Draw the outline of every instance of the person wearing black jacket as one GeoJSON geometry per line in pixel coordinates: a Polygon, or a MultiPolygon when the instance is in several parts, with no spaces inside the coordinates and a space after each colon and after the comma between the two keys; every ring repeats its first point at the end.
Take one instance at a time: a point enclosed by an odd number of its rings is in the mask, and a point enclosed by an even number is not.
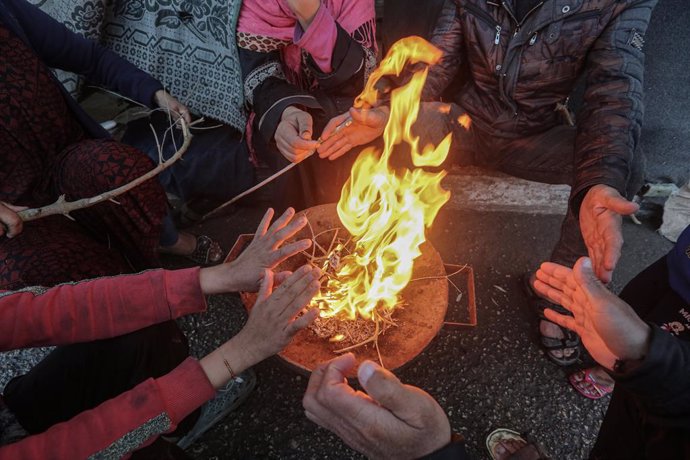
{"type": "MultiPolygon", "coordinates": [[[[571,194],[559,238],[549,260],[570,266],[581,256],[590,255],[598,278],[609,283],[622,249],[621,216],[637,212],[637,206],[629,200],[643,185],[644,159],[639,144],[643,114],[644,37],[656,0],[504,0],[444,0],[433,31],[414,26],[410,32],[427,34],[427,38],[444,53],[442,59],[430,68],[423,95],[425,104],[416,123],[423,143],[440,141],[449,131],[453,134],[450,158],[462,165],[476,165],[536,182],[571,185],[571,194]],[[567,106],[580,81],[584,83],[583,104],[576,119],[567,106]]],[[[368,143],[384,130],[386,116],[384,107],[369,111],[367,118],[351,112],[352,125],[336,133],[331,123],[324,130],[318,155],[331,158],[353,146],[368,143]]],[[[533,293],[534,273],[525,273],[525,288],[539,317],[541,342],[549,359],[562,366],[572,365],[579,359],[579,337],[543,319],[543,308],[555,308],[533,293]]],[[[386,2],[385,17],[418,16],[416,8],[405,9],[406,2],[386,2]]],[[[438,11],[437,0],[421,15],[421,24],[428,24],[428,13],[438,11]]]]}

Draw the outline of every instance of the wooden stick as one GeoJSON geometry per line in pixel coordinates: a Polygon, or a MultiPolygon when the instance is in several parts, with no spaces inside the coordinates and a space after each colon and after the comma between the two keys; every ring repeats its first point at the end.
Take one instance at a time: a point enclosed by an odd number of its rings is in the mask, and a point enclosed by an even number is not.
{"type": "Polygon", "coordinates": [[[182,145],[171,158],[166,161],[160,162],[156,167],[145,174],[124,185],[112,190],[90,198],[85,198],[70,202],[65,199],[65,195],[61,195],[56,202],[46,206],[26,210],[18,212],[19,217],[24,221],[30,221],[52,215],[57,215],[61,214],[71,218],[69,214],[71,212],[89,207],[105,201],[110,201],[134,188],[152,178],[171,166],[182,157],[188,148],[192,138],[188,124],[181,116],[176,122],[180,122],[184,137],[184,141],[182,145]]]}
{"type": "MultiPolygon", "coordinates": [[[[201,222],[202,222],[218,213],[223,209],[264,186],[294,167],[300,163],[290,163],[290,164],[258,184],[243,192],[207,213],[202,217],[201,222]]],[[[353,122],[352,117],[348,117],[345,121],[338,125],[333,132],[334,135],[345,128],[349,127],[353,122]]],[[[317,152],[313,150],[300,161],[304,161],[317,152]]],[[[323,139],[319,138],[317,142],[321,143],[323,139]]]]}

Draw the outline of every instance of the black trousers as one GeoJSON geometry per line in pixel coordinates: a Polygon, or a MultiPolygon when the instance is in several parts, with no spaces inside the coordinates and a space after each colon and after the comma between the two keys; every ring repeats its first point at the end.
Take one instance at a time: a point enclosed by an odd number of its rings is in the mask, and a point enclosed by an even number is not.
{"type": "MultiPolygon", "coordinates": [[[[189,356],[187,340],[173,320],[114,338],[91,342],[58,347],[26,374],[10,381],[4,389],[4,401],[23,427],[31,434],[41,433],[53,425],[67,420],[129,390],[147,379],[160,377],[168,373],[189,356]]],[[[185,433],[192,427],[198,417],[198,410],[180,424],[175,434],[185,433]]],[[[168,449],[159,442],[139,452],[146,458],[162,458],[153,452],[168,449]]]]}

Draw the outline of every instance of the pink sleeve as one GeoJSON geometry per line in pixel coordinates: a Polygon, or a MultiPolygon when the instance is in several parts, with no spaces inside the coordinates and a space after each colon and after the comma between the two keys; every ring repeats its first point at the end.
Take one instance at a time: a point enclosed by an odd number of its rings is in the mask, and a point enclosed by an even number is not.
{"type": "Polygon", "coordinates": [[[12,293],[0,294],[0,351],[32,346],[57,345],[89,341],[121,335],[151,325],[192,313],[205,310],[206,304],[199,282],[199,268],[174,271],[157,270],[131,275],[123,275],[61,285],[49,289],[41,288],[30,288],[12,293]]]}
{"type": "Polygon", "coordinates": [[[323,73],[327,74],[332,72],[332,68],[331,61],[338,33],[335,19],[333,18],[332,14],[324,4],[321,4],[317,13],[309,27],[304,32],[298,21],[295,27],[294,43],[309,53],[323,73]]]}
{"type": "Polygon", "coordinates": [[[0,458],[18,460],[44,458],[67,459],[88,458],[95,455],[104,458],[121,458],[152,442],[161,434],[172,431],[191,412],[213,397],[215,392],[198,362],[192,358],[188,358],[170,373],[158,379],[148,379],[131,390],[105,402],[93,409],[82,413],[68,421],[55,425],[43,433],[29,437],[16,443],[0,448],[0,458]]]}

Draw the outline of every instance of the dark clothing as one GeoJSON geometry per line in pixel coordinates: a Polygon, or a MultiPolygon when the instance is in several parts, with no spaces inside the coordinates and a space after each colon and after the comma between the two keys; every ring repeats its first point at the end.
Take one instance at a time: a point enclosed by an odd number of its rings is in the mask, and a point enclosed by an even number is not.
{"type": "MultiPolygon", "coordinates": [[[[290,164],[277,148],[274,136],[284,110],[290,106],[296,106],[309,112],[313,118],[313,139],[317,139],[328,121],[333,117],[347,111],[352,105],[354,99],[362,90],[369,74],[375,66],[376,47],[373,24],[374,20],[372,7],[372,17],[362,17],[363,23],[349,34],[338,22],[341,18],[335,18],[337,33],[331,56],[331,73],[324,73],[309,53],[303,49],[300,69],[289,68],[282,55],[286,43],[267,37],[251,35],[239,40],[240,52],[247,104],[253,112],[248,132],[248,141],[258,160],[274,172],[290,164]]],[[[333,162],[320,159],[314,155],[273,182],[272,204],[278,212],[290,206],[300,209],[323,203],[337,201],[342,187],[349,176],[350,167],[354,159],[344,158],[355,155],[348,155],[333,162]]],[[[352,9],[342,14],[356,16],[361,13],[352,9]]]]}
{"type": "Polygon", "coordinates": [[[453,441],[444,447],[432,453],[420,458],[420,460],[469,460],[470,458],[465,449],[464,441],[460,440],[453,441]]]}
{"type": "Polygon", "coordinates": [[[384,0],[384,16],[381,29],[382,44],[383,48],[383,55],[385,55],[391,45],[402,38],[409,36],[419,36],[429,39],[436,25],[444,0],[424,0],[422,8],[419,0],[384,0]],[[415,14],[410,14],[413,10],[415,14]]]}
{"type": "Polygon", "coordinates": [[[31,434],[41,433],[55,424],[69,420],[80,413],[90,409],[131,389],[149,378],[159,378],[174,369],[189,356],[187,341],[173,320],[114,338],[59,347],[26,374],[9,382],[4,390],[4,401],[24,428],[31,434]]]}
{"type": "Polygon", "coordinates": [[[675,291],[669,280],[673,272],[690,270],[690,257],[686,256],[682,267],[668,264],[674,252],[690,247],[690,227],[687,228],[673,252],[649,267],[632,280],[621,293],[621,298],[631,305],[640,317],[652,324],[652,338],[649,352],[642,362],[629,365],[621,372],[613,374],[616,384],[613,396],[601,427],[597,442],[591,453],[592,459],[671,459],[690,458],[690,311],[689,302],[675,291]]]}
{"type": "Polygon", "coordinates": [[[463,66],[467,71],[465,84],[452,100],[469,114],[476,128],[492,138],[514,139],[537,135],[563,123],[559,104],[565,104],[579,77],[586,75],[584,102],[578,121],[574,147],[575,169],[573,183],[574,208],[577,213],[583,191],[598,183],[608,185],[625,194],[633,157],[639,141],[643,111],[643,51],[644,35],[656,0],[618,0],[567,2],[559,0],[548,0],[518,21],[510,3],[479,0],[458,1],[446,0],[431,41],[445,52],[441,62],[431,68],[425,91],[427,100],[437,99],[463,66]]]}
{"type": "Polygon", "coordinates": [[[543,2],[540,0],[513,0],[513,8],[515,12],[516,19],[519,21],[523,21],[528,14],[534,9],[539,6],[543,2]]]}
{"type": "MultiPolygon", "coordinates": [[[[0,134],[4,143],[0,156],[0,201],[32,207],[44,206],[54,202],[63,194],[67,200],[91,197],[125,184],[154,168],[152,162],[134,149],[106,138],[90,139],[71,111],[60,86],[38,56],[22,41],[0,22],[0,55],[3,63],[0,81],[0,134]]],[[[140,270],[157,265],[156,247],[165,208],[164,195],[156,183],[150,181],[117,198],[119,204],[105,203],[72,213],[75,223],[62,216],[53,216],[26,223],[22,233],[13,239],[0,238],[0,289],[15,289],[29,285],[45,285],[131,271],[133,266],[140,270]]]]}
{"type": "MultiPolygon", "coordinates": [[[[40,58],[43,63],[49,67],[62,69],[83,75],[89,80],[107,87],[152,107],[154,93],[163,88],[162,84],[107,49],[70,31],[52,18],[24,0],[0,0],[0,24],[4,25],[15,35],[24,41],[40,58]]],[[[67,104],[69,110],[83,128],[90,138],[109,138],[109,134],[96,122],[84,112],[76,101],[71,97],[51,74],[52,78],[58,86],[67,104]]]]}
{"type": "MultiPolygon", "coordinates": [[[[514,139],[498,138],[489,135],[472,124],[467,129],[455,121],[467,112],[455,104],[450,104],[450,113],[438,108],[443,104],[427,102],[422,105],[416,128],[418,133],[437,145],[449,131],[453,133],[453,142],[451,146],[451,157],[453,161],[462,165],[472,165],[500,171],[513,176],[536,182],[573,185],[574,175],[574,160],[576,128],[565,125],[558,125],[551,129],[541,133],[514,139]]],[[[561,227],[561,234],[549,260],[571,267],[579,258],[588,254],[580,231],[579,219],[570,205],[561,227]]],[[[625,194],[630,199],[644,183],[644,156],[639,148],[631,166],[631,172],[625,194]]],[[[575,189],[571,188],[571,197],[575,189]]]]}

